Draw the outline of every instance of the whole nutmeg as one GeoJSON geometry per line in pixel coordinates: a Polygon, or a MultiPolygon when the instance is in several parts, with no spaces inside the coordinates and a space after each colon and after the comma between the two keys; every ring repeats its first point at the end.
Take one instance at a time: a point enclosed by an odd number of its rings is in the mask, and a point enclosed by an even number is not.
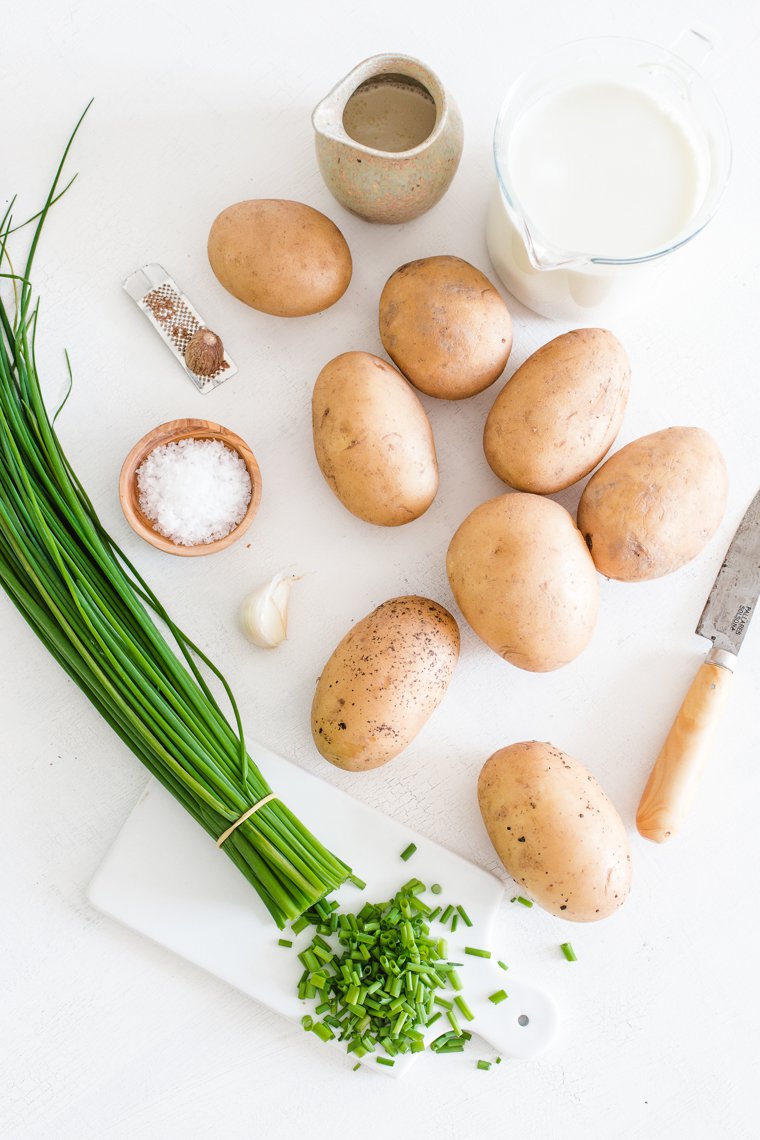
{"type": "Polygon", "coordinates": [[[201,327],[197,330],[188,343],[185,352],[185,361],[189,369],[197,375],[206,377],[213,376],[224,364],[224,347],[220,338],[208,328],[201,327]]]}

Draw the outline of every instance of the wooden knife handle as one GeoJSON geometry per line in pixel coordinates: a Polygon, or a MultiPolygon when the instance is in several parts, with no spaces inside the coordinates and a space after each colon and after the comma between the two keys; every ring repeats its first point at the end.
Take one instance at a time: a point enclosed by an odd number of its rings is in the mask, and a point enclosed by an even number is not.
{"type": "Polygon", "coordinates": [[[665,842],[680,830],[691,803],[731,686],[735,655],[713,649],[695,676],[651,772],[639,805],[636,822],[639,833],[644,837],[658,843],[665,842]]]}

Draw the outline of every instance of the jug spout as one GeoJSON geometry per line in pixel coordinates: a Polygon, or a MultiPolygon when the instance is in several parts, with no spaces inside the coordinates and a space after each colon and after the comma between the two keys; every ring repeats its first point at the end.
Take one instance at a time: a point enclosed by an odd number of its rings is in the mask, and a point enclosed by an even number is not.
{"type": "Polygon", "coordinates": [[[521,218],[519,226],[529,260],[534,269],[541,271],[574,268],[579,268],[589,263],[586,256],[577,253],[560,251],[544,242],[533,232],[527,219],[521,218]]]}

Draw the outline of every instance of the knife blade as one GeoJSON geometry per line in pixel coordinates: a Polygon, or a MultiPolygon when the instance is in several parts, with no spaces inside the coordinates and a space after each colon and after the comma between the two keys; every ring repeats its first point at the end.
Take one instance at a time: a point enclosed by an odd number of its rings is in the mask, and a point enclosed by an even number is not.
{"type": "Polygon", "coordinates": [[[758,491],[747,510],[734,536],[716,578],[697,626],[696,632],[713,641],[714,648],[737,654],[745,635],[760,593],[760,491],[758,491]]]}
{"type": "Polygon", "coordinates": [[[697,625],[697,633],[711,640],[713,644],[691,685],[652,769],[637,810],[637,828],[642,836],[655,842],[665,842],[680,830],[694,796],[719,721],[727,700],[737,656],[760,596],[760,494],[759,490],[748,508],[732,540],[697,625]]]}

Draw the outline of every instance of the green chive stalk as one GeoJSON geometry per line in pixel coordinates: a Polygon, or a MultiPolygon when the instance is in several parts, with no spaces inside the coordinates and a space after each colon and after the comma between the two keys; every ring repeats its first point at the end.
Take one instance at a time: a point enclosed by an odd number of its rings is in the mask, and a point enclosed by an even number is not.
{"type": "MultiPolygon", "coordinates": [[[[40,640],[135,755],[215,840],[250,807],[272,790],[247,754],[240,715],[228,683],[206,655],[179,629],[141,575],[106,532],[62,448],[44,403],[34,352],[40,304],[34,300],[31,277],[34,258],[48,211],[69,186],[58,192],[64,165],[82,118],[67,145],[42,210],[29,221],[35,223],[23,271],[13,272],[7,242],[14,231],[10,205],[0,221],[0,272],[13,301],[0,300],[0,584],[40,640]],[[236,729],[229,724],[200,669],[202,665],[219,681],[231,705],[236,729]],[[174,652],[155,619],[159,619],[178,650],[174,652]]],[[[222,848],[257,892],[280,929],[346,880],[351,869],[324,847],[279,799],[274,798],[233,831],[222,848]]]]}

